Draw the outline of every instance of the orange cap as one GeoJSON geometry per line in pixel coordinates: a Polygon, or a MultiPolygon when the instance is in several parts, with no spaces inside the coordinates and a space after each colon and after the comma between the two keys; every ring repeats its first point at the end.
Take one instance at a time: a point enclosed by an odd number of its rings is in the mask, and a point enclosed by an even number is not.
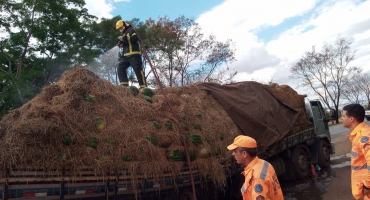
{"type": "Polygon", "coordinates": [[[239,147],[248,148],[256,148],[257,146],[256,140],[248,136],[240,135],[234,139],[234,140],[233,144],[230,144],[226,149],[233,150],[239,147]]]}

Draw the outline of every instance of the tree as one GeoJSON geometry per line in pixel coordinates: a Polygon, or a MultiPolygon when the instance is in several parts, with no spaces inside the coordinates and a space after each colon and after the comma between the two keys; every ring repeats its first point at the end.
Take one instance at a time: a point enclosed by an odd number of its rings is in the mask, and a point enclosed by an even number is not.
{"type": "MultiPolygon", "coordinates": [[[[144,44],[148,44],[147,48],[151,59],[155,67],[159,72],[160,78],[164,85],[169,86],[179,86],[201,81],[214,81],[215,74],[221,72],[216,69],[223,64],[231,63],[235,60],[234,53],[235,49],[231,40],[224,42],[220,42],[212,35],[205,37],[199,25],[191,19],[181,16],[172,21],[167,17],[163,17],[156,21],[152,19],[147,20],[145,24],[148,26],[147,32],[143,38],[144,44]]],[[[229,68],[225,68],[219,75],[223,74],[229,68]]]]}
{"type": "MultiPolygon", "coordinates": [[[[334,105],[336,112],[338,112],[338,106],[344,89],[355,74],[360,72],[358,68],[349,66],[349,63],[355,59],[355,52],[351,52],[350,47],[351,43],[344,38],[339,36],[334,44],[328,44],[324,45],[320,53],[316,53],[314,47],[312,52],[306,52],[304,56],[296,63],[291,68],[292,78],[300,79],[300,86],[306,87],[310,87],[329,108],[334,105]]],[[[338,118],[336,122],[338,123],[338,118]]]]}
{"type": "Polygon", "coordinates": [[[0,42],[0,71],[5,72],[0,74],[0,78],[3,89],[0,98],[0,117],[5,114],[9,110],[19,107],[40,92],[43,86],[55,82],[63,72],[77,64],[89,63],[96,55],[100,54],[100,50],[96,50],[93,43],[94,33],[89,30],[89,25],[95,17],[88,14],[87,10],[83,7],[85,3],[84,0],[57,0],[53,1],[41,0],[9,0],[0,2],[0,24],[6,36],[0,42]]]}

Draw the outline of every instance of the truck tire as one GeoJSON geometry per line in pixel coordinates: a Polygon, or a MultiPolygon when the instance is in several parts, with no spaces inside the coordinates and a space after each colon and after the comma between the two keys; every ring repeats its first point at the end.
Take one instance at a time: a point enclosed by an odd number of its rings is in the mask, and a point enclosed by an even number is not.
{"type": "Polygon", "coordinates": [[[295,174],[296,179],[303,179],[307,177],[308,177],[309,173],[309,160],[308,162],[309,155],[307,151],[302,147],[298,146],[294,151],[292,159],[294,168],[295,174]]]}
{"type": "Polygon", "coordinates": [[[272,159],[267,161],[273,166],[273,167],[277,176],[280,176],[284,174],[285,172],[285,165],[283,159],[280,157],[275,157],[272,159]]]}
{"type": "Polygon", "coordinates": [[[325,168],[330,166],[330,161],[331,149],[331,145],[326,141],[321,139],[319,147],[320,146],[318,154],[318,164],[321,168],[325,168]]]}
{"type": "Polygon", "coordinates": [[[366,117],[367,121],[370,121],[370,117],[366,117]]]}

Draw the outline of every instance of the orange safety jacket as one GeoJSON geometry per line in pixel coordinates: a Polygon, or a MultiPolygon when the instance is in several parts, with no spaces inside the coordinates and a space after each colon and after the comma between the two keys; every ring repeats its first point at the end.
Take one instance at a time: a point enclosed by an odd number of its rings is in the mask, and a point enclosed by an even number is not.
{"type": "Polygon", "coordinates": [[[284,199],[282,191],[276,174],[274,169],[272,165],[266,161],[257,157],[245,167],[242,173],[245,177],[245,181],[241,189],[242,197],[243,195],[243,200],[282,200],[284,199]]]}
{"type": "Polygon", "coordinates": [[[355,199],[359,199],[364,196],[364,187],[370,188],[370,150],[369,152],[370,146],[370,127],[363,122],[362,121],[348,136],[352,143],[351,156],[351,181],[352,193],[355,199]]]}

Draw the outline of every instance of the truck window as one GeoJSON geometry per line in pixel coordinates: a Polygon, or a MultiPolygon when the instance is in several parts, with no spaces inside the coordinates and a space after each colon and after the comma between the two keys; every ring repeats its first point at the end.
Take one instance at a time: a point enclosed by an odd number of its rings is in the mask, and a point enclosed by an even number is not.
{"type": "Polygon", "coordinates": [[[313,103],[312,104],[312,109],[313,115],[315,119],[322,119],[322,115],[319,108],[317,104],[313,103]]]}

